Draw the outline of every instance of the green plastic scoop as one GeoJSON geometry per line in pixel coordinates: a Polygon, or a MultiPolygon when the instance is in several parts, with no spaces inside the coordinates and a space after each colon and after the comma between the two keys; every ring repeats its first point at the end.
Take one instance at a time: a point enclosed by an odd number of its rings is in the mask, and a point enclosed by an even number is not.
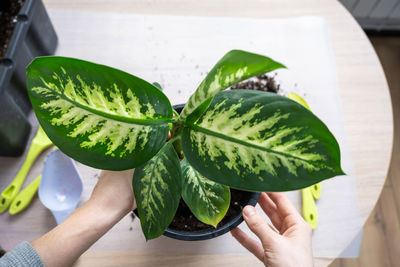
{"type": "MultiPolygon", "coordinates": [[[[302,213],[303,217],[310,225],[312,229],[316,229],[318,218],[318,214],[316,206],[314,199],[320,198],[321,194],[321,183],[316,184],[306,188],[302,189],[302,203],[303,201],[302,209],[302,213]]],[[[287,97],[309,109],[310,108],[305,100],[296,93],[290,92],[287,97]]]]}
{"type": "Polygon", "coordinates": [[[0,198],[0,213],[3,213],[10,205],[20,190],[32,164],[42,151],[52,145],[52,143],[45,133],[41,127],[39,127],[38,131],[32,142],[31,146],[29,150],[25,161],[18,173],[14,179],[8,187],[1,193],[0,198]]]}

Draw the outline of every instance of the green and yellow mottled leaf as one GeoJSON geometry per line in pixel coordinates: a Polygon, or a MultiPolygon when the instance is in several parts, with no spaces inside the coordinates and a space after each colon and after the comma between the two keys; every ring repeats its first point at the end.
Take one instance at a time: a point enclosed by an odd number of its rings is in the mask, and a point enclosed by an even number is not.
{"type": "Polygon", "coordinates": [[[137,205],[140,220],[143,232],[147,240],[158,237],[163,234],[165,230],[171,222],[175,214],[179,204],[182,182],[180,162],[178,157],[170,142],[169,142],[150,160],[145,164],[135,169],[133,180],[133,187],[137,205]]]}
{"type": "Polygon", "coordinates": [[[41,57],[36,59],[27,67],[27,85],[31,102],[41,125],[53,143],[69,156],[87,165],[97,168],[115,170],[120,170],[132,168],[142,164],[154,156],[164,144],[169,130],[168,124],[172,119],[172,108],[169,101],[165,95],[153,85],[139,78],[119,70],[93,63],[72,58],[58,57],[41,57]]]}
{"type": "MultiPolygon", "coordinates": [[[[217,63],[201,83],[197,89],[187,102],[178,121],[183,121],[199,107],[204,102],[208,99],[214,97],[219,92],[245,79],[281,68],[286,68],[282,64],[264,56],[240,50],[233,50],[225,54],[217,63]]],[[[199,114],[198,116],[202,115],[203,109],[199,114]]]]}
{"type": "Polygon", "coordinates": [[[185,202],[196,218],[204,223],[211,225],[215,227],[223,218],[228,210],[230,203],[230,191],[229,187],[215,182],[206,178],[193,168],[186,159],[181,162],[183,179],[182,192],[182,197],[185,202]]]}
{"type": "Polygon", "coordinates": [[[222,92],[216,95],[209,107],[198,120],[193,123],[185,123],[182,138],[182,144],[185,157],[192,166],[203,175],[212,180],[238,189],[254,191],[285,191],[303,188],[334,176],[343,174],[340,165],[340,150],[336,140],[325,124],[308,110],[299,104],[285,97],[270,93],[251,90],[235,90],[222,92]]]}

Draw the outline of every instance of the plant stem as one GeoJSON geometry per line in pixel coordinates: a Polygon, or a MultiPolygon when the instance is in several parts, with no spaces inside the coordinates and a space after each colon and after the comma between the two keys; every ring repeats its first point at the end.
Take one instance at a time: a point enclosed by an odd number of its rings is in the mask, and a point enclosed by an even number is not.
{"type": "Polygon", "coordinates": [[[177,121],[180,115],[174,108],[173,111],[174,115],[175,113],[176,119],[177,121]]]}
{"type": "Polygon", "coordinates": [[[175,136],[175,137],[170,139],[170,140],[167,141],[169,142],[176,142],[179,138],[180,140],[181,136],[175,136]]]}
{"type": "Polygon", "coordinates": [[[182,124],[174,123],[173,122],[173,127],[170,140],[173,140],[173,144],[174,148],[178,155],[180,159],[183,159],[184,155],[182,147],[181,138],[181,134],[183,129],[182,124]]]}

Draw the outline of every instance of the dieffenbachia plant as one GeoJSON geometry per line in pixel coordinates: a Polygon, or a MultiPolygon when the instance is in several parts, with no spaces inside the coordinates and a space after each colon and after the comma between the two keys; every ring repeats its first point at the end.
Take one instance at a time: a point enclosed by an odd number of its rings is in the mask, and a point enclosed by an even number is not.
{"type": "Polygon", "coordinates": [[[54,144],[69,156],[92,167],[111,170],[121,170],[136,168],[132,181],[142,228],[146,239],[159,237],[173,220],[181,196],[198,220],[216,227],[227,211],[230,203],[230,188],[253,191],[285,191],[303,188],[334,176],[343,174],[340,165],[340,151],[337,141],[322,121],[301,105],[283,96],[259,91],[241,90],[223,91],[227,88],[245,79],[284,67],[283,65],[267,57],[243,51],[234,50],[227,53],[213,68],[189,99],[180,115],[174,116],[174,112],[168,99],[157,84],[151,84],[137,77],[113,68],[76,59],[61,57],[38,57],[27,67],[27,83],[30,99],[40,124],[54,144]],[[166,141],[172,127],[172,139],[166,141]],[[179,155],[185,155],[181,161],[179,155]]]}

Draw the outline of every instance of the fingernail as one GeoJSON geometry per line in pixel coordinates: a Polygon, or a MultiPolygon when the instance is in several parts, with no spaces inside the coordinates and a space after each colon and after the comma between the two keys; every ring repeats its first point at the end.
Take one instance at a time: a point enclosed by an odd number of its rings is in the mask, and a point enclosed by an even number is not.
{"type": "Polygon", "coordinates": [[[243,214],[247,217],[250,217],[256,214],[256,211],[254,207],[252,206],[248,206],[250,205],[246,206],[243,210],[243,214]]]}

